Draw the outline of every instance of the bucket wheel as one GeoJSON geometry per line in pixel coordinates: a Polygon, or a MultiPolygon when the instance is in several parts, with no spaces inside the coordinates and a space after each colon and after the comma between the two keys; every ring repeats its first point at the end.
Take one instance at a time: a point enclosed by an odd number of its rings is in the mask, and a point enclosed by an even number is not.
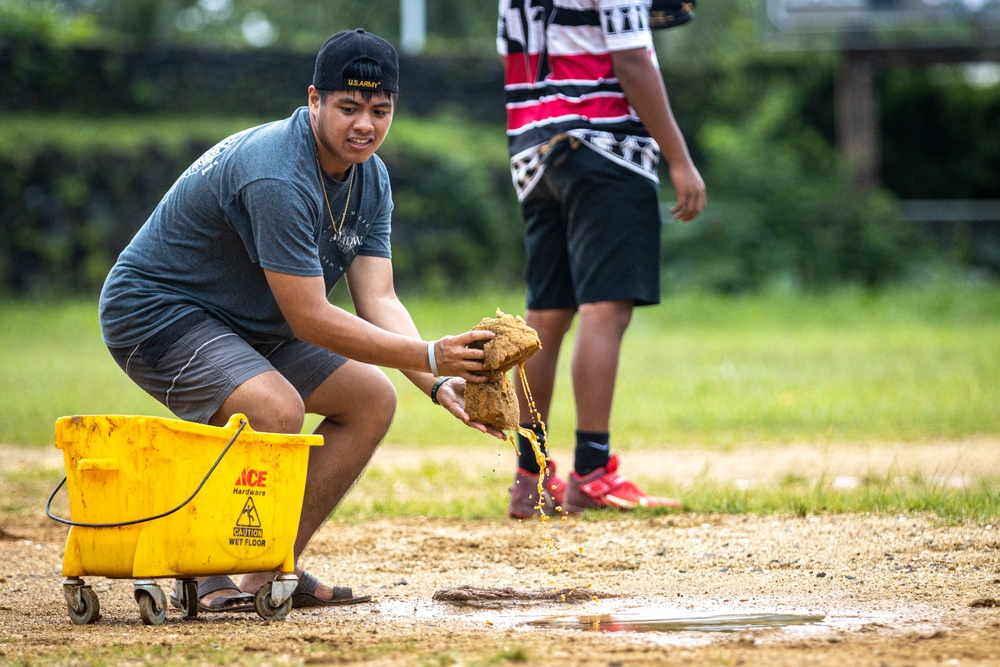
{"type": "Polygon", "coordinates": [[[135,583],[134,595],[139,607],[140,617],[145,625],[160,625],[165,621],[167,604],[166,597],[160,588],[151,580],[140,580],[135,583]]]}
{"type": "Polygon", "coordinates": [[[96,622],[100,617],[100,607],[98,597],[89,585],[85,585],[81,579],[67,579],[63,584],[65,598],[67,602],[68,614],[72,622],[77,625],[86,625],[96,622]]]}
{"type": "Polygon", "coordinates": [[[178,579],[175,586],[175,594],[179,602],[182,613],[182,617],[185,619],[195,618],[198,614],[199,608],[198,587],[196,579],[185,578],[187,579],[178,579]]]}
{"type": "Polygon", "coordinates": [[[272,582],[268,582],[257,591],[254,596],[254,607],[259,616],[270,621],[279,621],[284,619],[292,609],[293,601],[291,597],[286,597],[284,601],[279,604],[275,604],[272,594],[272,582]]]}

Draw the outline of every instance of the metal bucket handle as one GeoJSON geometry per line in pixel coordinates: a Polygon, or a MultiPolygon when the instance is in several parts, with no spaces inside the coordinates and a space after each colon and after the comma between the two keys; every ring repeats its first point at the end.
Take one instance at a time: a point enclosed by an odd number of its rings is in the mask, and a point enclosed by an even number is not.
{"type": "Polygon", "coordinates": [[[66,475],[51,493],[46,504],[46,515],[53,520],[68,525],[78,527],[97,528],[123,527],[156,520],[171,515],[190,503],[208,480],[212,474],[248,423],[246,419],[242,419],[239,427],[229,442],[200,482],[197,487],[189,497],[171,510],[149,517],[127,521],[108,523],[89,523],[77,522],[56,516],[51,511],[51,504],[56,494],[67,480],[66,475]]]}

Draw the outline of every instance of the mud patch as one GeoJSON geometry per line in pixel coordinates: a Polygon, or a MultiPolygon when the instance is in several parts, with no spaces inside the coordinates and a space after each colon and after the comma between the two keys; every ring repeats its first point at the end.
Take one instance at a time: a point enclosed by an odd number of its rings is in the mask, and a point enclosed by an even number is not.
{"type": "Polygon", "coordinates": [[[437,590],[431,598],[435,601],[470,607],[496,609],[532,603],[579,603],[615,597],[613,594],[589,589],[573,588],[548,588],[529,590],[519,590],[509,587],[482,587],[467,585],[437,590]]]}
{"type": "Polygon", "coordinates": [[[970,603],[969,606],[973,608],[995,608],[1000,607],[1000,600],[991,598],[980,598],[970,603]]]}

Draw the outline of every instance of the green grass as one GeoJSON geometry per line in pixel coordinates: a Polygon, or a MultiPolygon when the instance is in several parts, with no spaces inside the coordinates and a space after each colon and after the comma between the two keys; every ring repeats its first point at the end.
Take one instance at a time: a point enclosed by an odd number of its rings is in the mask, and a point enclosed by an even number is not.
{"type": "Polygon", "coordinates": [[[60,416],[76,414],[142,414],[169,416],[169,412],[133,385],[115,363],[101,341],[95,302],[81,301],[54,304],[0,301],[0,316],[5,324],[0,331],[0,387],[4,388],[4,399],[0,405],[0,442],[31,445],[52,445],[54,436],[54,422],[60,416]]]}
{"type": "Polygon", "coordinates": [[[694,511],[713,513],[786,514],[804,515],[823,512],[844,513],[930,513],[949,521],[971,521],[988,522],[1000,516],[1000,479],[979,479],[963,487],[953,487],[942,481],[919,476],[900,478],[890,473],[864,476],[856,488],[836,489],[833,480],[823,476],[815,480],[798,479],[784,480],[752,489],[739,489],[735,485],[697,480],[682,493],[685,508],[694,511]]]}
{"type": "Polygon", "coordinates": [[[640,313],[626,341],[621,376],[630,380],[616,403],[616,428],[630,446],[670,443],[725,447],[744,442],[928,440],[1000,433],[1000,292],[995,288],[942,287],[924,290],[907,289],[872,295],[851,290],[818,297],[764,297],[729,299],[718,297],[677,297],[664,307],[640,313]],[[658,440],[649,432],[664,434],[658,440]]]}
{"type": "MultiPolygon", "coordinates": [[[[838,488],[834,480],[822,474],[817,480],[800,477],[765,481],[751,488],[743,488],[738,484],[699,477],[687,483],[642,478],[644,490],[652,494],[682,499],[682,512],[711,514],[804,515],[823,513],[929,513],[949,522],[973,521],[985,524],[1000,518],[1000,479],[986,478],[972,480],[963,486],[952,486],[947,481],[919,475],[901,477],[889,472],[865,475],[852,488],[838,488]]],[[[503,481],[494,484],[467,472],[457,463],[429,463],[405,476],[376,469],[367,471],[338,509],[336,515],[340,520],[359,521],[384,516],[407,516],[458,517],[466,519],[496,519],[506,515],[507,494],[495,491],[508,481],[505,466],[503,481]],[[496,489],[491,493],[481,493],[483,487],[496,489]]],[[[629,513],[634,519],[667,514],[666,510],[640,509],[629,513]]],[[[585,516],[586,520],[615,520],[617,513],[592,513],[585,516]]]]}
{"type": "MultiPolygon", "coordinates": [[[[727,448],[744,443],[867,441],[922,441],[1000,433],[1000,304],[1000,288],[943,286],[931,289],[904,289],[872,295],[850,290],[823,296],[800,297],[766,296],[734,298],[704,295],[668,297],[661,306],[637,311],[625,341],[612,424],[615,443],[629,449],[675,445],[727,448]]],[[[426,336],[438,336],[471,326],[499,306],[507,312],[523,312],[521,296],[465,297],[448,303],[415,301],[414,316],[426,336]]],[[[463,437],[461,428],[422,408],[425,398],[400,388],[401,410],[391,440],[447,443],[463,437]]],[[[570,345],[564,346],[554,406],[547,425],[553,442],[571,442],[574,422],[569,380],[570,345]]]]}
{"type": "MultiPolygon", "coordinates": [[[[666,298],[662,306],[638,310],[624,346],[613,420],[615,449],[636,450],[681,446],[720,450],[794,443],[915,443],[999,435],[1000,426],[1000,286],[951,285],[900,289],[873,294],[848,289],[825,295],[729,297],[689,294],[666,298]]],[[[170,414],[129,382],[102,346],[94,302],[36,303],[0,300],[0,387],[0,442],[52,448],[55,419],[68,414],[170,414]]],[[[399,408],[387,442],[416,449],[438,446],[469,447],[470,455],[496,457],[501,482],[464,470],[455,460],[428,460],[408,474],[369,469],[338,511],[340,517],[359,520],[372,516],[420,515],[483,518],[504,516],[506,493],[481,493],[482,487],[505,483],[510,446],[482,436],[435,407],[397,372],[389,371],[399,393],[399,408]]],[[[636,470],[649,492],[682,498],[685,511],[770,513],[927,511],[949,520],[986,520],[1000,516],[1000,479],[972,479],[966,486],[954,487],[935,477],[902,477],[883,470],[867,475],[854,488],[839,488],[831,478],[807,479],[793,475],[752,488],[706,479],[648,481],[636,470]]],[[[523,294],[483,293],[452,298],[404,297],[425,339],[465,331],[499,308],[521,314],[523,294]]],[[[556,404],[547,426],[556,451],[569,448],[573,429],[568,347],[560,365],[556,404]]],[[[0,486],[31,488],[31,497],[59,480],[55,471],[43,479],[21,473],[3,474],[0,486]]]]}
{"type": "MultiPolygon", "coordinates": [[[[974,522],[987,525],[1000,519],[1000,478],[969,479],[963,485],[953,485],[949,480],[917,473],[902,477],[893,470],[863,475],[854,485],[843,489],[827,474],[813,480],[799,474],[762,482],[748,488],[742,484],[699,476],[691,480],[643,478],[641,470],[636,472],[644,489],[653,494],[682,499],[682,512],[705,514],[805,515],[825,513],[895,514],[926,513],[951,523],[974,522]]],[[[506,516],[509,457],[505,457],[493,476],[471,472],[454,458],[441,462],[430,460],[406,473],[392,472],[378,466],[368,469],[338,508],[335,516],[340,521],[359,522],[381,517],[418,517],[459,518],[467,520],[500,519],[506,516]]],[[[37,470],[10,472],[0,470],[0,489],[8,489],[0,513],[36,512],[42,499],[47,498],[62,477],[61,471],[37,470]]],[[[65,489],[53,498],[52,511],[58,516],[70,516],[65,489]]],[[[665,510],[640,509],[629,513],[633,519],[668,514],[665,510]]],[[[590,513],[583,520],[614,521],[618,513],[590,513]]]]}
{"type": "MultiPolygon", "coordinates": [[[[762,296],[733,298],[705,295],[668,297],[661,306],[638,310],[624,344],[612,429],[617,446],[634,449],[681,445],[723,449],[744,443],[925,441],[1000,434],[1000,287],[948,285],[923,289],[907,288],[873,295],[851,290],[811,297],[762,296]]],[[[40,303],[1,300],[0,381],[5,396],[0,406],[0,442],[34,445],[50,444],[54,419],[67,414],[170,414],[134,386],[115,365],[101,342],[94,302],[40,303]]],[[[387,441],[417,446],[482,442],[477,434],[435,407],[397,372],[387,371],[399,389],[399,409],[387,441]]],[[[403,298],[426,339],[468,330],[499,307],[510,313],[523,313],[522,295],[513,293],[483,294],[445,299],[418,297],[403,298]]],[[[548,424],[552,442],[569,441],[573,427],[568,344],[560,364],[556,402],[548,424]]]]}

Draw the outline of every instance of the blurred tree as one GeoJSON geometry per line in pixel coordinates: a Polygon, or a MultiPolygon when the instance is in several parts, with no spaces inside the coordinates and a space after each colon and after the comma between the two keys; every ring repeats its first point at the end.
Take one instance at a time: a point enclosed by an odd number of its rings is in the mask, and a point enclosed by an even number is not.
{"type": "Polygon", "coordinates": [[[827,138],[807,121],[803,110],[816,90],[801,75],[773,76],[760,89],[747,90],[751,78],[730,77],[719,97],[744,100],[745,114],[735,122],[709,122],[702,131],[702,146],[707,158],[706,181],[724,197],[708,207],[696,225],[667,224],[664,236],[665,286],[669,289],[697,288],[729,292],[762,290],[811,291],[845,283],[876,286],[906,277],[926,259],[919,231],[902,221],[894,200],[883,190],[860,195],[853,191],[846,166],[827,138]]]}
{"type": "MultiPolygon", "coordinates": [[[[284,0],[280,4],[265,0],[0,0],[0,40],[14,33],[34,36],[42,41],[51,42],[56,32],[65,32],[66,26],[85,25],[91,29],[76,36],[76,43],[146,45],[182,44],[207,48],[237,49],[270,47],[296,51],[313,51],[330,35],[344,29],[363,27],[397,43],[400,36],[401,0],[376,0],[331,2],[323,0],[284,0]]],[[[496,24],[496,3],[468,2],[461,0],[426,0],[427,49],[433,52],[493,52],[496,24]]]]}
{"type": "Polygon", "coordinates": [[[654,32],[654,38],[660,63],[688,63],[709,62],[722,66],[739,64],[749,56],[763,52],[768,47],[761,41],[758,26],[762,9],[762,0],[704,0],[697,4],[694,13],[694,20],[677,28],[654,32]]]}
{"type": "MultiPolygon", "coordinates": [[[[76,42],[85,41],[95,44],[182,44],[202,47],[234,49],[270,47],[296,51],[312,51],[330,35],[344,29],[363,27],[396,42],[400,39],[401,0],[287,0],[277,3],[266,0],[0,0],[0,39],[4,38],[4,25],[33,33],[47,42],[54,32],[40,23],[88,25],[92,28],[76,36],[76,42]]],[[[723,63],[760,48],[755,32],[759,3],[742,0],[710,0],[697,5],[696,20],[682,29],[659,32],[656,37],[661,59],[683,57],[686,61],[708,60],[723,63]]],[[[462,0],[425,0],[427,37],[425,51],[432,53],[494,53],[497,3],[462,0]]]]}
{"type": "Polygon", "coordinates": [[[882,96],[883,180],[888,187],[905,199],[1000,199],[1000,122],[1000,83],[971,84],[963,68],[951,66],[939,66],[931,69],[921,68],[896,69],[883,77],[882,96]]]}
{"type": "Polygon", "coordinates": [[[144,43],[167,43],[229,49],[274,47],[292,50],[315,50],[331,33],[352,27],[365,27],[377,33],[395,36],[398,32],[399,13],[397,0],[369,0],[365,2],[324,2],[317,0],[285,0],[279,4],[265,0],[61,0],[68,11],[85,13],[94,16],[104,35],[110,39],[144,43]]]}
{"type": "Polygon", "coordinates": [[[64,45],[90,41],[94,39],[98,33],[98,27],[93,16],[70,11],[60,0],[37,0],[30,2],[23,0],[0,0],[0,43],[8,43],[20,41],[40,41],[55,45],[64,45]]]}

